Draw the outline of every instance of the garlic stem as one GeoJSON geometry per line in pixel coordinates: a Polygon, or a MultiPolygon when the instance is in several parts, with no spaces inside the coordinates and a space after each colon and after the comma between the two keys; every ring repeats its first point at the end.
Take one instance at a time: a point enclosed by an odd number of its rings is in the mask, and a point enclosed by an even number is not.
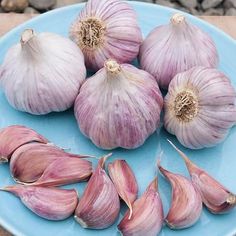
{"type": "Polygon", "coordinates": [[[104,68],[105,67],[107,72],[113,74],[118,74],[121,70],[120,64],[116,63],[118,62],[112,59],[107,60],[104,64],[104,68]]]}
{"type": "Polygon", "coordinates": [[[171,18],[171,22],[175,25],[177,25],[185,21],[185,16],[184,15],[180,13],[178,13],[174,14],[171,18]]]}
{"type": "Polygon", "coordinates": [[[24,44],[26,43],[35,36],[35,33],[33,29],[27,29],[22,33],[21,38],[21,43],[24,44]]]}

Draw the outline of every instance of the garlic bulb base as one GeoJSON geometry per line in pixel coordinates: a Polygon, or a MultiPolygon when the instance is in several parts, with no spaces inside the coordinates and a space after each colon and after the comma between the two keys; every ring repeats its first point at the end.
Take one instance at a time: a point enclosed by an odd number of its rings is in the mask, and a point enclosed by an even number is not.
{"type": "Polygon", "coordinates": [[[90,50],[95,49],[99,47],[103,44],[104,40],[104,35],[105,27],[103,22],[97,18],[93,17],[89,17],[79,22],[79,31],[77,32],[80,37],[78,37],[78,43],[77,41],[78,46],[82,48],[83,49],[85,48],[90,50]]]}

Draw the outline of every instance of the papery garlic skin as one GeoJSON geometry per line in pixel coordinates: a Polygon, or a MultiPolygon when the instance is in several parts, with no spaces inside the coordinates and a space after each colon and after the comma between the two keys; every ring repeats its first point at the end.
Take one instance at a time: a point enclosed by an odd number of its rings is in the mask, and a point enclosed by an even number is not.
{"type": "Polygon", "coordinates": [[[135,200],[136,200],[138,192],[138,185],[134,174],[132,170],[128,164],[125,160],[116,160],[112,163],[109,163],[108,166],[109,175],[113,182],[119,195],[124,201],[126,203],[130,210],[130,214],[129,218],[131,218],[132,214],[132,205],[135,200]]]}
{"type": "Polygon", "coordinates": [[[67,218],[72,215],[78,203],[78,198],[76,190],[67,190],[55,188],[50,188],[40,187],[28,186],[16,185],[14,186],[8,186],[1,190],[7,191],[12,193],[19,197],[24,205],[33,212],[39,216],[46,219],[55,221],[58,220],[63,220],[67,218]]]}
{"type": "Polygon", "coordinates": [[[182,229],[187,228],[195,224],[200,217],[202,210],[202,201],[201,196],[196,187],[192,182],[185,177],[181,175],[172,173],[163,168],[159,162],[158,167],[161,173],[167,178],[170,183],[172,187],[172,199],[170,208],[165,220],[168,226],[173,229],[182,229]]]}
{"type": "Polygon", "coordinates": [[[118,226],[119,230],[123,236],[145,236],[143,235],[152,236],[157,236],[161,229],[163,224],[164,218],[163,208],[161,199],[157,189],[157,178],[155,178],[150,184],[145,192],[139,199],[134,202],[133,207],[133,213],[131,218],[129,218],[130,214],[130,210],[127,211],[118,226]]]}
{"type": "Polygon", "coordinates": [[[221,72],[216,69],[201,67],[195,67],[185,72],[177,74],[170,83],[168,92],[164,100],[164,125],[168,132],[175,135],[181,144],[186,147],[193,149],[198,149],[206,147],[211,147],[223,141],[226,137],[230,128],[236,123],[236,108],[235,103],[236,93],[234,88],[229,79],[221,72]]]}
{"type": "Polygon", "coordinates": [[[187,21],[184,15],[177,13],[171,17],[170,24],[156,27],[147,37],[141,46],[139,56],[141,68],[152,74],[156,79],[160,87],[164,89],[168,89],[168,85],[175,75],[186,70],[190,69],[195,66],[217,67],[218,61],[218,55],[216,47],[212,38],[198,27],[187,21]]]}
{"type": "Polygon", "coordinates": [[[73,23],[70,30],[70,37],[81,49],[85,57],[86,66],[91,69],[96,71],[103,67],[105,60],[112,58],[116,59],[118,62],[123,63],[131,62],[138,54],[140,46],[142,42],[142,36],[140,28],[139,28],[136,14],[133,8],[126,2],[118,0],[89,0],[80,13],[79,16],[73,23]]]}
{"type": "Polygon", "coordinates": [[[15,45],[8,50],[3,63],[0,77],[2,87],[9,102],[15,109],[33,114],[46,114],[54,111],[57,112],[66,110],[72,106],[77,95],[80,87],[86,76],[86,72],[83,55],[80,49],[72,42],[68,39],[59,35],[52,33],[41,33],[37,34],[32,30],[29,29],[24,31],[21,38],[21,42],[15,45]]]}
{"type": "Polygon", "coordinates": [[[118,216],[120,209],[120,203],[118,194],[112,182],[108,176],[103,168],[105,161],[107,157],[104,157],[100,159],[97,167],[90,179],[78,205],[75,212],[75,220],[84,228],[99,229],[103,229],[108,227],[112,225],[115,221],[118,216]]]}
{"type": "Polygon", "coordinates": [[[48,143],[48,140],[38,133],[32,129],[26,127],[21,125],[12,125],[7,127],[0,130],[0,163],[3,162],[8,162],[11,157],[11,156],[16,149],[25,144],[33,142],[42,143],[48,143]]]}
{"type": "Polygon", "coordinates": [[[125,64],[119,64],[113,60],[106,60],[104,68],[100,70],[93,76],[84,83],[76,100],[74,109],[76,118],[81,131],[84,135],[90,138],[95,145],[104,149],[112,149],[118,147],[129,148],[135,148],[143,144],[146,139],[156,130],[160,122],[160,115],[163,103],[162,95],[156,82],[152,76],[146,72],[138,69],[131,65],[125,64]]]}
{"type": "Polygon", "coordinates": [[[233,209],[236,205],[236,195],[231,192],[215,179],[208,174],[207,172],[200,168],[192,162],[190,160],[185,154],[176,147],[173,143],[169,141],[170,143],[176,150],[184,160],[188,169],[190,175],[193,183],[194,183],[201,195],[202,199],[203,202],[208,209],[210,211],[215,214],[220,214],[225,213],[233,209]]]}
{"type": "MultiPolygon", "coordinates": [[[[58,174],[63,175],[63,174],[67,175],[66,172],[67,172],[66,168],[71,163],[66,163],[65,157],[66,158],[80,159],[82,156],[68,153],[57,147],[53,145],[49,144],[33,143],[29,143],[31,144],[26,144],[18,148],[12,155],[10,162],[10,170],[11,174],[15,181],[22,183],[31,183],[37,181],[44,173],[46,171],[48,175],[55,179],[57,177],[59,177],[58,174]],[[54,167],[59,164],[54,162],[58,160],[62,159],[60,167],[54,167]],[[57,174],[58,168],[60,168],[60,173],[57,174]]],[[[77,178],[78,179],[83,176],[79,169],[80,163],[82,166],[86,165],[86,168],[82,172],[86,173],[87,177],[91,175],[92,170],[91,163],[85,160],[72,160],[72,162],[75,162],[78,169],[76,171],[75,166],[70,167],[71,171],[68,175],[73,174],[73,170],[77,172],[77,178]]],[[[43,178],[45,184],[45,174],[43,178]]],[[[75,163],[71,164],[75,165],[75,163]]]]}

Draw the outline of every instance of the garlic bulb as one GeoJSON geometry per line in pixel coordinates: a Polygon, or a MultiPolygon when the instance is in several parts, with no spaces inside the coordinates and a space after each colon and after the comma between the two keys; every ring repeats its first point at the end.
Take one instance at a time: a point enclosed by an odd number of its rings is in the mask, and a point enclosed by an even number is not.
{"type": "Polygon", "coordinates": [[[80,49],[72,42],[68,39],[52,33],[41,33],[37,35],[32,29],[26,29],[21,36],[21,42],[9,49],[2,65],[0,77],[2,86],[9,103],[18,110],[28,112],[34,114],[45,114],[54,111],[62,111],[67,109],[72,106],[77,95],[80,87],[86,75],[86,70],[84,64],[84,59],[80,49]]]}
{"type": "Polygon", "coordinates": [[[54,188],[39,187],[31,186],[16,185],[14,186],[8,186],[0,190],[5,191],[12,193],[21,199],[22,203],[29,209],[36,214],[41,217],[50,220],[63,220],[67,218],[72,215],[78,203],[78,198],[76,190],[69,190],[54,188]]]}
{"type": "Polygon", "coordinates": [[[19,125],[11,125],[0,130],[0,163],[3,162],[8,162],[15,150],[22,146],[23,145],[30,143],[48,143],[48,140],[38,133],[32,129],[19,125]]]}
{"type": "Polygon", "coordinates": [[[197,149],[214,146],[224,140],[229,130],[236,123],[236,108],[235,103],[236,93],[229,79],[221,72],[213,68],[195,67],[186,72],[180,73],[174,77],[169,86],[169,89],[164,101],[164,108],[165,112],[164,119],[164,125],[168,132],[175,135],[181,144],[192,149],[197,149]]]}
{"type": "Polygon", "coordinates": [[[152,74],[156,79],[161,88],[167,89],[171,80],[177,73],[185,71],[195,66],[217,67],[218,61],[218,56],[216,47],[213,41],[209,35],[196,26],[187,21],[183,15],[178,13],[173,15],[169,24],[156,27],[147,37],[144,41],[141,47],[139,56],[140,60],[141,68],[152,74]]]}
{"type": "Polygon", "coordinates": [[[95,145],[104,149],[110,149],[118,147],[129,148],[135,148],[143,144],[146,139],[155,131],[159,124],[161,111],[163,103],[162,95],[156,82],[152,76],[146,72],[138,69],[131,65],[125,64],[120,65],[115,60],[106,60],[104,68],[100,70],[93,76],[86,81],[81,88],[80,92],[75,102],[75,115],[82,133],[89,137],[95,145]]]}
{"type": "Polygon", "coordinates": [[[138,54],[140,46],[142,42],[142,36],[141,31],[138,25],[136,13],[128,3],[118,0],[89,0],[80,13],[78,18],[73,23],[70,30],[70,37],[80,48],[84,54],[86,66],[91,69],[96,71],[101,68],[102,68],[106,59],[113,58],[122,63],[131,62],[138,54]]]}

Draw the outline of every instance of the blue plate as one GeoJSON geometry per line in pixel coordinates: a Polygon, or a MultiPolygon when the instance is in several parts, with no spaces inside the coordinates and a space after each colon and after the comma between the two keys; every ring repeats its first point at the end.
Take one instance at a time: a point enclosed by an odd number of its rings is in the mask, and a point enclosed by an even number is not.
{"type": "MultiPolygon", "coordinates": [[[[62,147],[70,147],[72,152],[91,154],[99,156],[107,152],[98,149],[87,139],[78,130],[72,110],[56,114],[55,113],[44,116],[35,116],[17,111],[10,107],[3,94],[0,90],[0,127],[4,127],[12,124],[22,124],[33,128],[45,136],[54,143],[62,147]]],[[[105,236],[120,235],[117,231],[116,226],[127,208],[123,206],[118,220],[113,226],[105,230],[87,230],[83,229],[74,221],[72,217],[64,221],[58,222],[53,222],[42,219],[33,214],[21,204],[20,200],[8,193],[0,192],[0,224],[11,232],[16,235],[39,236],[68,236],[72,235],[89,236],[101,235],[105,236]]],[[[175,138],[162,129],[160,129],[160,139],[159,134],[155,133],[147,140],[143,146],[135,150],[131,150],[115,149],[113,157],[109,160],[111,161],[115,158],[125,158],[135,172],[139,186],[139,194],[142,194],[146,187],[154,177],[156,173],[156,159],[161,147],[166,152],[162,161],[163,166],[172,171],[188,175],[184,163],[167,142],[166,138],[171,139],[180,146],[177,142],[175,138]]],[[[186,150],[181,147],[191,159],[210,173],[232,191],[236,193],[236,151],[235,147],[236,133],[236,128],[233,128],[225,141],[216,147],[198,151],[186,150]]],[[[39,32],[49,31],[67,36],[69,26],[83,6],[83,4],[79,4],[49,12],[37,17],[30,21],[16,28],[0,39],[0,62],[1,62],[8,48],[12,45],[19,41],[20,34],[26,28],[32,28],[39,32]]],[[[234,235],[236,232],[236,209],[229,214],[215,216],[204,209],[200,219],[194,226],[188,229],[176,231],[172,231],[168,227],[164,227],[160,235],[165,236],[172,235],[191,236],[208,235],[220,236],[225,235],[234,235]]],[[[211,35],[216,43],[220,58],[220,69],[224,72],[231,78],[234,85],[236,88],[236,67],[235,63],[236,59],[236,44],[234,40],[216,28],[192,16],[188,15],[189,20],[200,27],[211,35]]],[[[162,24],[167,24],[170,17],[176,10],[154,5],[137,2],[131,2],[138,14],[143,34],[145,36],[156,26],[162,24]]],[[[171,191],[169,184],[159,175],[159,186],[160,192],[163,202],[165,213],[169,210],[171,191]]],[[[9,173],[9,165],[0,165],[0,187],[14,183],[9,173]]],[[[75,187],[82,194],[85,184],[75,184],[65,188],[75,187]]]]}

